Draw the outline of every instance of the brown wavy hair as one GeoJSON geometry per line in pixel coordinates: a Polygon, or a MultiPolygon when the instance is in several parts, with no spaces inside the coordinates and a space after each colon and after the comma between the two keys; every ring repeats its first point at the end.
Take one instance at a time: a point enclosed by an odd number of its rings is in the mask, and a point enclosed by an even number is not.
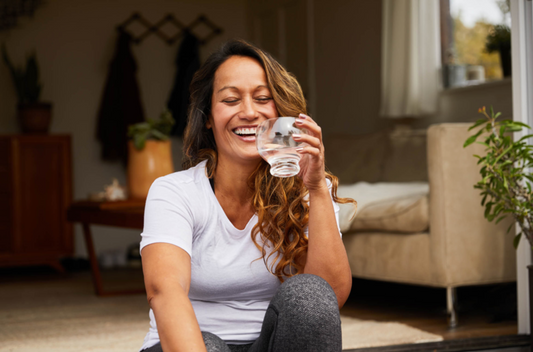
{"type": "MultiPolygon", "coordinates": [[[[252,240],[261,252],[263,260],[269,271],[283,282],[284,278],[303,272],[303,259],[307,252],[308,240],[304,232],[309,220],[309,207],[307,199],[308,191],[299,177],[282,178],[274,177],[269,173],[270,167],[263,159],[249,178],[249,185],[253,195],[252,202],[258,217],[258,222],[252,230],[252,240]],[[266,263],[273,256],[270,266],[266,263]]],[[[267,83],[280,116],[297,116],[301,113],[307,114],[307,105],[301,88],[295,77],[267,53],[243,40],[231,40],[210,56],[194,76],[190,86],[191,99],[188,114],[188,122],[184,137],[184,157],[183,168],[187,169],[196,165],[202,161],[207,160],[207,176],[213,179],[217,165],[217,148],[212,130],[207,128],[206,124],[211,113],[211,101],[215,74],[219,66],[232,56],[243,56],[252,58],[259,62],[265,71],[267,83]]],[[[333,200],[340,203],[356,203],[351,199],[337,198],[338,178],[326,170],[326,177],[331,181],[333,200]]]]}

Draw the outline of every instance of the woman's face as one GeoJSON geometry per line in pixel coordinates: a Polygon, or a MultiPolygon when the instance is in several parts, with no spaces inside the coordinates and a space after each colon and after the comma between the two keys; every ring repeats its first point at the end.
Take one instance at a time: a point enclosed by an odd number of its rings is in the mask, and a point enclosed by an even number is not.
{"type": "Polygon", "coordinates": [[[213,86],[211,115],[206,126],[212,128],[218,152],[219,161],[228,160],[239,163],[252,161],[256,161],[260,157],[255,146],[255,135],[256,127],[265,120],[279,116],[270,91],[267,84],[266,75],[261,65],[254,59],[242,56],[232,56],[223,63],[216,71],[213,86]]]}

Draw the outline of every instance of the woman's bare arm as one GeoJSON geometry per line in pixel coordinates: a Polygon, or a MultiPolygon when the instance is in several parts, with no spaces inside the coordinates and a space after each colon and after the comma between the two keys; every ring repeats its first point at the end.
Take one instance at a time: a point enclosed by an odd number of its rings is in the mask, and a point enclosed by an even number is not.
{"type": "Polygon", "coordinates": [[[326,184],[325,189],[317,190],[310,190],[309,197],[309,238],[308,249],[304,273],[314,274],[323,278],[331,285],[337,297],[339,307],[343,306],[351,290],[352,280],[351,272],[345,248],[338,230],[331,198],[329,191],[326,184]]]}
{"type": "Polygon", "coordinates": [[[142,248],[142,262],[144,278],[148,301],[154,313],[163,351],[167,352],[182,351],[206,351],[201,332],[188,295],[191,278],[191,260],[189,254],[182,249],[174,245],[165,243],[155,243],[142,248]]]}
{"type": "Polygon", "coordinates": [[[346,251],[338,229],[331,197],[325,176],[324,146],[322,140],[322,133],[321,129],[312,118],[306,115],[301,114],[296,121],[297,126],[307,130],[309,134],[293,135],[293,139],[297,141],[306,142],[307,146],[302,147],[297,151],[302,155],[300,165],[301,169],[299,175],[309,191],[309,239],[307,256],[305,260],[304,273],[316,274],[326,280],[334,290],[340,307],[344,304],[351,290],[352,278],[346,251]]]}

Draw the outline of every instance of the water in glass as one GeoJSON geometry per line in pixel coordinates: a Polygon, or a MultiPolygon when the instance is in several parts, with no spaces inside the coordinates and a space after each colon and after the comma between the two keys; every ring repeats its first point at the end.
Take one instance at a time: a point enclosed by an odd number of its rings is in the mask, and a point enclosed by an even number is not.
{"type": "Polygon", "coordinates": [[[270,119],[265,121],[259,125],[256,131],[256,145],[260,155],[269,163],[271,167],[270,171],[273,176],[280,177],[291,177],[297,175],[300,169],[299,164],[300,156],[296,151],[297,148],[302,147],[304,143],[297,142],[292,138],[292,134],[304,134],[307,132],[298,128],[294,125],[295,117],[281,117],[276,119],[270,119]]]}

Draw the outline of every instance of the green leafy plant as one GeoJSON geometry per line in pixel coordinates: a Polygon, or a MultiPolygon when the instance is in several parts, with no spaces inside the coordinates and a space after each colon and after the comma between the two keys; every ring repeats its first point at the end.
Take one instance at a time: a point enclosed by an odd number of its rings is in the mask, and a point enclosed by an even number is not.
{"type": "MultiPolygon", "coordinates": [[[[529,173],[528,169],[533,167],[533,146],[526,142],[533,134],[526,135],[514,142],[512,133],[522,131],[523,128],[531,129],[528,125],[517,121],[508,120],[496,121],[501,114],[501,112],[495,114],[491,106],[489,115],[484,107],[478,110],[486,117],[477,121],[469,130],[481,126],[480,130],[474,135],[468,138],[464,144],[464,148],[475,142],[485,146],[486,156],[474,155],[482,166],[480,172],[482,179],[473,187],[481,190],[482,200],[481,204],[485,207],[484,217],[491,221],[496,220],[496,224],[509,215],[513,216],[514,220],[519,224],[521,230],[514,240],[514,246],[517,247],[522,236],[526,237],[533,249],[533,174],[529,173]],[[480,136],[486,137],[484,142],[476,142],[480,136]]],[[[511,229],[511,225],[507,231],[511,229]]]]}
{"type": "Polygon", "coordinates": [[[39,82],[39,70],[36,55],[37,54],[33,53],[27,57],[25,67],[18,67],[13,64],[8,56],[6,47],[2,44],[2,52],[3,60],[8,67],[10,71],[17,94],[19,104],[23,104],[34,103],[38,101],[41,93],[42,86],[39,82]]]}
{"type": "Polygon", "coordinates": [[[510,28],[506,25],[495,25],[490,31],[486,38],[485,49],[487,53],[490,53],[500,51],[503,49],[509,49],[511,44],[511,33],[510,28]]]}
{"type": "Polygon", "coordinates": [[[170,111],[165,109],[161,114],[159,120],[149,119],[145,122],[141,122],[128,127],[128,137],[132,139],[137,150],[141,150],[145,148],[146,140],[166,140],[168,139],[173,126],[175,122],[170,111]]]}

